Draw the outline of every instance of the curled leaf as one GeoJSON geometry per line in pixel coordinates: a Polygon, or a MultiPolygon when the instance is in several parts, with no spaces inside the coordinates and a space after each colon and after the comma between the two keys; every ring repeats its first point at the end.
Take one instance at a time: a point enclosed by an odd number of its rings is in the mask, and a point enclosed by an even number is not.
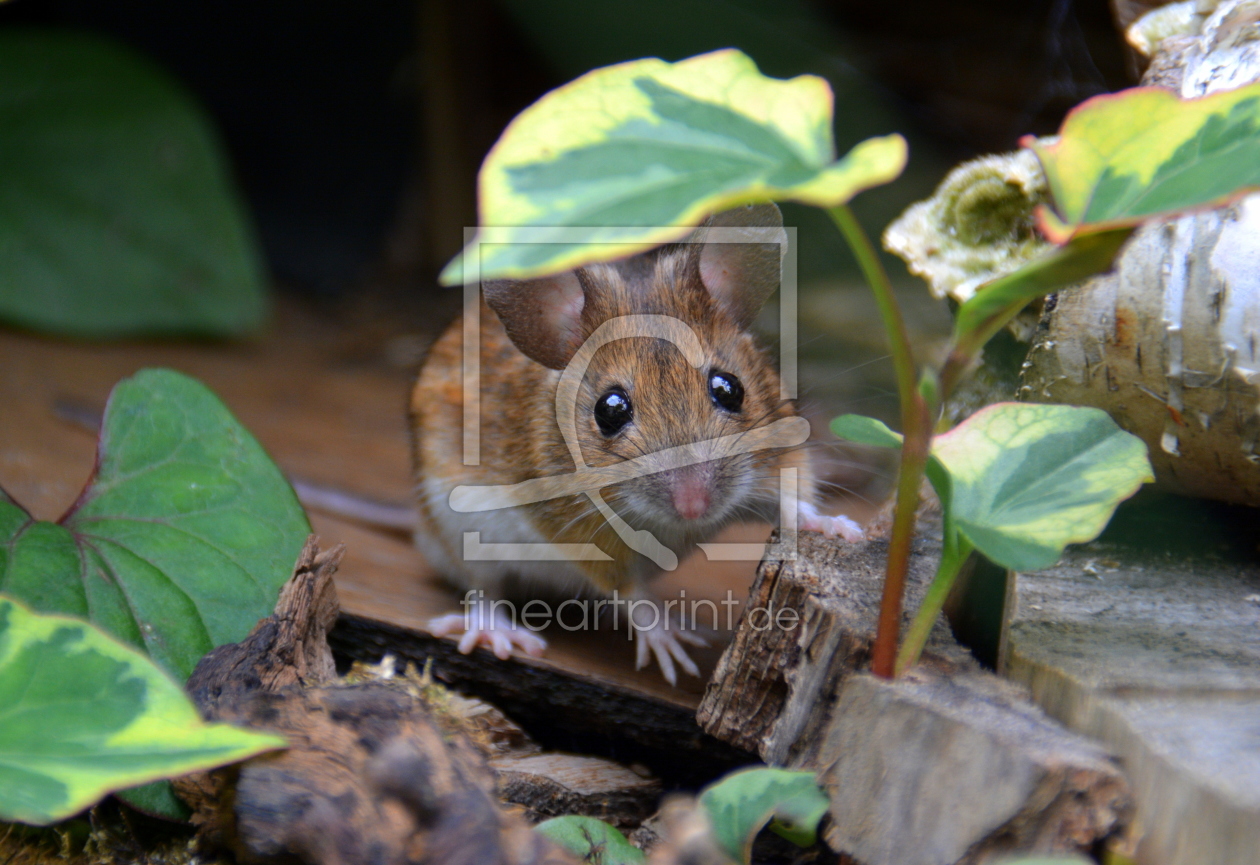
{"type": "Polygon", "coordinates": [[[1055,139],[1024,138],[1023,144],[1035,151],[1043,166],[1055,208],[1040,207],[1037,215],[1042,232],[1055,243],[1064,243],[1081,233],[1134,226],[1147,218],[1221,204],[1260,186],[1260,87],[1260,83],[1192,100],[1183,100],[1163,88],[1135,88],[1087,100],[1069,113],[1055,139]]]}
{"type": "Polygon", "coordinates": [[[700,804],[707,811],[720,847],[737,862],[748,862],[753,841],[760,830],[769,822],[771,830],[799,846],[814,844],[817,826],[828,807],[828,798],[818,787],[813,773],[763,767],[755,767],[734,772],[704,790],[699,797],[700,804]]]}

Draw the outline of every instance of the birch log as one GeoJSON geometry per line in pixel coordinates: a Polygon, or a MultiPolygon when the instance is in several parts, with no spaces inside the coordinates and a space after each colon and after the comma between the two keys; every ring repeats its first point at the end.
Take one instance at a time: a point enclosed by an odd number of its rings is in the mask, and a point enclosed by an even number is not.
{"type": "MultiPolygon", "coordinates": [[[[1113,271],[1060,294],[1047,308],[1023,371],[1020,399],[1100,407],[1148,444],[1158,483],[1172,491],[1260,507],[1260,194],[1252,194],[1228,206],[1141,227],[1122,252],[1113,271]]],[[[1229,0],[1205,18],[1186,19],[1198,32],[1159,41],[1144,83],[1172,88],[1185,98],[1198,97],[1260,80],[1260,0],[1229,0]]]]}

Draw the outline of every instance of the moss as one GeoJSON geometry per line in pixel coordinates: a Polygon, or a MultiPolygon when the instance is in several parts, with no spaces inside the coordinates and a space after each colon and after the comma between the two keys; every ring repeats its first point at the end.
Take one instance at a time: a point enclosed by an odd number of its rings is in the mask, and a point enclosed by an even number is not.
{"type": "Polygon", "coordinates": [[[148,818],[110,798],[78,817],[46,828],[0,823],[0,863],[7,865],[222,865],[225,860],[200,853],[194,840],[192,826],[148,818]]]}

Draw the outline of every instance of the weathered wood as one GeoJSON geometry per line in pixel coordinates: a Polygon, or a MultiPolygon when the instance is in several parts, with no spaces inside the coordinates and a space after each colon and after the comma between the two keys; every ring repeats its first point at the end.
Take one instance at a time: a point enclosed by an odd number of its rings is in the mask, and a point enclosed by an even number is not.
{"type": "MultiPolygon", "coordinates": [[[[1137,811],[1129,847],[1143,865],[1253,865],[1260,862],[1260,602],[1260,565],[1221,559],[1204,551],[1167,555],[1132,547],[1098,543],[1071,550],[1056,567],[1014,578],[1013,611],[1005,637],[1004,673],[1030,687],[1035,700],[1058,720],[1106,743],[1120,755],[1134,788],[1137,811]]],[[[1184,523],[1176,534],[1188,538],[1219,533],[1219,526],[1199,526],[1184,523]]]]}
{"type": "Polygon", "coordinates": [[[593,757],[559,753],[546,753],[526,756],[505,756],[491,760],[490,764],[498,776],[500,799],[525,807],[527,819],[533,822],[568,814],[577,814],[604,820],[623,830],[633,829],[654,812],[661,790],[660,782],[645,771],[641,774],[612,761],[593,757]]]}
{"type": "MultiPolygon", "coordinates": [[[[494,777],[480,752],[466,738],[442,733],[424,702],[402,689],[381,682],[241,694],[229,706],[221,700],[215,719],[279,733],[289,739],[289,750],[245,762],[234,772],[211,772],[212,784],[199,783],[190,797],[207,842],[228,846],[242,862],[271,862],[298,859],[320,865],[364,862],[484,865],[490,863],[568,863],[572,861],[498,805],[494,777]],[[216,794],[211,800],[203,797],[208,788],[216,794]]],[[[179,784],[176,790],[186,797],[190,790],[179,784]]]]}
{"type": "MultiPolygon", "coordinates": [[[[1051,721],[1011,685],[984,671],[954,640],[943,620],[938,621],[919,667],[895,683],[864,674],[874,636],[886,550],[883,540],[845,546],[807,533],[800,538],[797,558],[768,557],[762,564],[739,632],[721,661],[700,709],[700,720],[710,732],[756,750],[769,762],[818,771],[832,800],[832,820],[826,836],[831,847],[868,865],[944,865],[979,862],[996,853],[1033,850],[1082,851],[1124,827],[1130,808],[1127,784],[1106,751],[1051,721]],[[757,608],[799,610],[799,623],[760,628],[747,616],[757,608]]],[[[904,621],[918,605],[935,566],[935,544],[920,539],[912,557],[904,621]]]]}
{"type": "MultiPolygon", "coordinates": [[[[331,578],[342,553],[340,547],[322,555],[309,540],[272,616],[260,622],[246,639],[206,655],[189,679],[189,692],[206,718],[279,733],[288,740],[289,748],[230,767],[174,780],[175,791],[192,807],[202,843],[227,848],[242,862],[304,861],[321,865],[366,862],[394,865],[572,863],[571,859],[530,829],[524,820],[501,809],[496,797],[496,779],[478,746],[448,721],[467,705],[443,703],[439,712],[424,699],[423,685],[406,676],[351,684],[331,682],[332,660],[324,635],[339,611],[331,578]]],[[[483,718],[482,730],[502,733],[503,724],[483,718]]]]}
{"type": "MultiPolygon", "coordinates": [[[[818,741],[844,679],[867,664],[874,635],[887,549],[886,540],[874,540],[856,544],[834,543],[812,532],[799,535],[796,559],[767,556],[760,565],[739,630],[719,662],[697,713],[698,722],[709,734],[756,753],[772,764],[782,764],[803,757],[818,741]],[[769,619],[759,612],[749,621],[747,610],[767,611],[769,619]],[[777,621],[783,610],[795,613],[777,621]]],[[[903,620],[908,624],[933,574],[938,545],[927,539],[917,540],[910,564],[903,620]]],[[[942,620],[935,626],[924,661],[951,669],[975,665],[967,653],[954,642],[942,620]]]]}
{"type": "Polygon", "coordinates": [[[558,815],[577,814],[604,820],[628,831],[640,825],[655,809],[663,787],[645,767],[630,768],[608,759],[567,753],[545,752],[521,728],[490,703],[454,693],[433,682],[429,673],[419,677],[411,666],[404,675],[410,678],[413,691],[425,695],[443,728],[467,736],[484,753],[498,780],[498,795],[502,801],[525,808],[525,816],[532,824],[558,815]]]}
{"type": "Polygon", "coordinates": [[[292,685],[312,686],[331,681],[336,675],[334,660],[327,641],[327,634],[337,620],[340,610],[333,578],[346,550],[343,544],[321,553],[314,535],[307,539],[295,565],[294,575],[282,587],[273,615],[260,621],[243,641],[218,647],[203,657],[186,684],[185,689],[205,714],[213,714],[220,700],[231,701],[236,694],[257,691],[276,691],[292,685]]]}
{"type": "Polygon", "coordinates": [[[672,699],[614,683],[604,676],[583,676],[549,662],[515,656],[503,662],[484,650],[462,655],[452,640],[351,615],[343,615],[329,638],[337,655],[372,662],[388,652],[422,666],[429,661],[434,678],[496,705],[530,732],[544,747],[601,754],[616,752],[621,759],[642,763],[672,783],[703,784],[726,771],[755,760],[754,756],[705,734],[695,721],[694,704],[680,696],[672,699]]]}
{"type": "Polygon", "coordinates": [[[825,835],[831,847],[848,852],[865,865],[946,865],[984,862],[1001,854],[1023,852],[1085,852],[1126,824],[1132,805],[1127,784],[1106,750],[1066,731],[1026,701],[1022,691],[990,674],[971,672],[949,674],[919,667],[893,682],[862,673],[845,682],[815,758],[821,781],[830,794],[832,820],[825,835]]]}

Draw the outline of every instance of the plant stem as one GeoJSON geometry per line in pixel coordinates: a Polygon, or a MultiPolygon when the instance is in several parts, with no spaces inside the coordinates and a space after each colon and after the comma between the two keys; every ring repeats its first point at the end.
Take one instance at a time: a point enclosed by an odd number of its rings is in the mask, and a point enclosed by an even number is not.
{"type": "MultiPolygon", "coordinates": [[[[930,422],[927,429],[916,420],[914,427],[908,427],[904,438],[898,476],[897,496],[889,545],[887,566],[875,642],[872,652],[871,669],[876,675],[891,679],[896,676],[895,662],[901,619],[902,603],[919,501],[919,492],[930,443],[930,422]],[[918,434],[909,434],[913,428],[918,434]]],[[[922,399],[916,395],[910,399],[917,403],[915,413],[925,419],[930,415],[922,399]]]]}
{"type": "Polygon", "coordinates": [[[849,207],[842,204],[829,209],[829,213],[852,250],[875,297],[883,324],[888,335],[898,390],[900,395],[903,423],[907,420],[907,396],[916,393],[916,366],[903,318],[890,281],[877,252],[849,207]]]}
{"type": "Polygon", "coordinates": [[[887,679],[894,676],[898,634],[900,629],[901,609],[919,498],[919,490],[930,447],[932,427],[932,413],[917,387],[915,363],[907,331],[889,279],[876,251],[850,209],[844,204],[829,209],[829,213],[851,248],[875,297],[889,340],[901,405],[901,418],[904,437],[899,471],[896,503],[878,624],[871,665],[872,672],[887,679]]]}
{"type": "Polygon", "coordinates": [[[963,565],[974,548],[971,543],[955,532],[952,541],[947,537],[938,570],[908,630],[897,657],[895,671],[898,676],[917,661],[930,635],[931,631],[963,565]]]}

